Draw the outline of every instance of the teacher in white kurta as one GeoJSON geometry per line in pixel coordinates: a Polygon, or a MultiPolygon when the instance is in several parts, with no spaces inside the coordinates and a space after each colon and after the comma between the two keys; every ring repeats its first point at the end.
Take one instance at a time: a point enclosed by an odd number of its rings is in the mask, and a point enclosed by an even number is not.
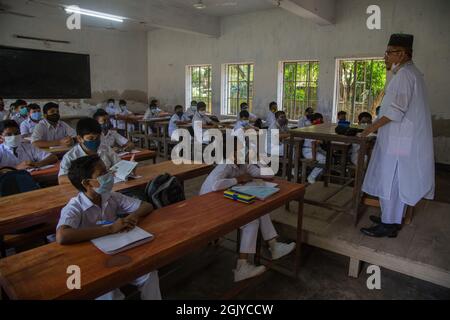
{"type": "Polygon", "coordinates": [[[382,104],[379,119],[361,134],[365,136],[378,131],[375,147],[368,168],[362,188],[363,192],[380,198],[381,218],[372,216],[371,220],[377,224],[370,228],[360,229],[365,235],[376,237],[396,237],[402,223],[402,219],[407,205],[414,206],[423,198],[434,199],[435,180],[433,142],[431,116],[427,101],[424,79],[422,74],[412,61],[413,35],[395,34],[391,38],[385,56],[386,65],[392,68],[393,77],[388,84],[382,104]]]}

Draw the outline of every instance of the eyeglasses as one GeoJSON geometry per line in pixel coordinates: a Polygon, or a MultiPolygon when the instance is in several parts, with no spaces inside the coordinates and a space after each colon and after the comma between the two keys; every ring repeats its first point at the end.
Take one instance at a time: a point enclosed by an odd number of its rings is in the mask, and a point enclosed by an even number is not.
{"type": "Polygon", "coordinates": [[[386,52],[385,50],[385,55],[389,55],[393,53],[402,52],[402,50],[387,50],[386,52]]]}

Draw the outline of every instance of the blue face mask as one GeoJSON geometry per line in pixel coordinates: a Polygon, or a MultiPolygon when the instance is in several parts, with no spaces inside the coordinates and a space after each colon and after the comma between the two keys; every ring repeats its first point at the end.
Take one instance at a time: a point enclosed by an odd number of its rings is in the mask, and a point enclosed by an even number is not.
{"type": "Polygon", "coordinates": [[[243,125],[244,127],[249,125],[249,120],[241,120],[242,127],[243,125]]]}
{"type": "Polygon", "coordinates": [[[42,118],[42,113],[40,112],[34,112],[36,113],[32,113],[30,116],[31,119],[35,121],[40,121],[42,118]]]}
{"type": "Polygon", "coordinates": [[[114,183],[114,177],[112,173],[108,173],[104,175],[97,178],[97,182],[98,181],[100,185],[98,188],[94,188],[94,191],[99,194],[101,195],[102,194],[109,193],[112,191],[114,183]]]}
{"type": "Polygon", "coordinates": [[[24,107],[20,109],[20,115],[22,116],[26,116],[28,113],[28,109],[25,107],[24,107]]]}
{"type": "Polygon", "coordinates": [[[101,143],[100,139],[95,139],[97,140],[84,141],[83,143],[86,148],[91,151],[97,152],[98,149],[101,143]]]}

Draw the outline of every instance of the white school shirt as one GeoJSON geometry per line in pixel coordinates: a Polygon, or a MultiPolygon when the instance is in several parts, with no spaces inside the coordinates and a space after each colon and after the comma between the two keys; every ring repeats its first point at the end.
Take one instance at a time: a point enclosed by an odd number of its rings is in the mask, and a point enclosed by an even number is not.
{"type": "Polygon", "coordinates": [[[363,184],[362,190],[369,194],[383,199],[390,200],[393,180],[396,169],[398,170],[399,197],[402,202],[414,207],[423,198],[434,199],[435,181],[435,170],[431,114],[428,105],[424,77],[411,60],[404,65],[395,73],[386,90],[380,113],[380,118],[384,116],[392,121],[379,129],[374,149],[363,184]]]}
{"type": "MultiPolygon", "coordinates": [[[[276,147],[275,140],[272,145],[271,132],[272,130],[277,129],[279,130],[279,135],[283,134],[281,133],[286,133],[290,130],[289,129],[288,125],[283,126],[281,127],[278,123],[278,121],[275,121],[269,126],[267,134],[267,143],[266,150],[267,154],[271,154],[272,150],[273,150],[275,155],[276,154],[276,150],[275,149],[276,147]]],[[[278,155],[283,157],[284,153],[284,147],[283,143],[280,142],[278,145],[279,147],[279,151],[278,155]]]]}
{"type": "Polygon", "coordinates": [[[192,121],[192,125],[194,132],[194,136],[197,140],[197,141],[201,143],[205,142],[209,142],[209,138],[205,135],[205,131],[208,129],[201,129],[202,126],[208,125],[213,123],[213,122],[208,116],[204,115],[202,115],[198,112],[196,112],[193,117],[192,121]]]}
{"type": "Polygon", "coordinates": [[[16,121],[20,127],[21,123],[27,119],[27,117],[24,117],[19,114],[21,113],[17,113],[15,114],[11,116],[10,115],[10,119],[16,121]]]}
{"type": "Polygon", "coordinates": [[[106,146],[110,148],[112,148],[117,145],[121,147],[127,144],[129,141],[128,139],[124,137],[115,130],[108,130],[107,134],[105,135],[102,131],[101,138],[101,144],[106,146]]]}
{"type": "MultiPolygon", "coordinates": [[[[67,175],[69,171],[72,161],[84,156],[87,156],[86,152],[82,148],[78,143],[64,155],[61,161],[60,168],[58,176],[67,175]]],[[[120,157],[110,148],[104,145],[100,145],[99,149],[98,149],[97,153],[100,158],[104,163],[107,169],[108,169],[120,161],[121,161],[120,157]]]]}
{"type": "Polygon", "coordinates": [[[47,119],[42,119],[35,127],[32,134],[31,139],[32,142],[44,140],[42,141],[51,141],[60,140],[66,137],[76,137],[76,131],[66,123],[62,121],[58,121],[57,125],[53,126],[47,119]]]}
{"type": "Polygon", "coordinates": [[[311,121],[305,116],[302,116],[298,121],[298,128],[300,128],[307,127],[311,125],[311,121]]]}
{"type": "Polygon", "coordinates": [[[95,204],[81,191],[77,196],[73,197],[61,211],[60,219],[56,228],[57,229],[62,226],[68,226],[74,229],[85,228],[91,228],[97,226],[97,222],[103,222],[108,221],[113,222],[117,219],[119,215],[132,213],[138,210],[141,204],[141,200],[135,199],[116,192],[112,192],[101,195],[102,200],[102,204],[101,208],[95,204]]]}
{"type": "Polygon", "coordinates": [[[196,112],[196,110],[193,110],[192,107],[188,109],[187,109],[185,113],[184,112],[184,116],[190,119],[190,121],[195,114],[196,112]]]}
{"type": "Polygon", "coordinates": [[[190,118],[188,117],[184,114],[180,117],[176,114],[173,114],[171,118],[170,119],[168,129],[169,137],[171,137],[173,132],[178,128],[176,122],[181,121],[190,121],[190,118]]]}
{"type": "Polygon", "coordinates": [[[2,121],[6,119],[8,113],[5,111],[0,111],[0,121],[2,121]]]}
{"type": "MultiPolygon", "coordinates": [[[[255,178],[259,178],[263,177],[261,174],[261,170],[258,166],[254,165],[244,164],[240,165],[230,164],[218,164],[215,168],[208,176],[204,182],[202,186],[199,194],[201,195],[216,191],[223,190],[231,187],[237,184],[237,180],[236,178],[244,174],[248,174],[255,178]]],[[[263,176],[267,178],[271,176],[263,176]]]]}
{"type": "MultiPolygon", "coordinates": [[[[120,115],[124,116],[132,114],[132,112],[127,109],[127,106],[117,106],[115,105],[111,107],[108,105],[106,108],[106,112],[111,116],[115,116],[120,115]]],[[[124,120],[114,120],[110,122],[112,122],[114,127],[118,129],[125,130],[126,126],[126,121],[124,120]]]]}
{"type": "Polygon", "coordinates": [[[153,118],[157,118],[161,112],[161,109],[157,108],[153,110],[152,110],[149,108],[148,108],[145,113],[144,116],[144,120],[149,120],[153,118]]]}
{"type": "Polygon", "coordinates": [[[270,111],[269,112],[266,117],[266,123],[267,127],[271,127],[276,121],[276,118],[274,113],[270,111]]]}
{"type": "Polygon", "coordinates": [[[28,135],[33,133],[35,126],[40,122],[36,122],[34,121],[30,118],[28,118],[20,124],[20,131],[21,135],[28,135]]]}
{"type": "Polygon", "coordinates": [[[0,167],[15,167],[24,161],[40,162],[50,156],[50,153],[48,153],[35,147],[31,144],[26,142],[22,142],[16,150],[17,154],[17,158],[14,154],[13,149],[8,147],[4,144],[0,144],[0,167]]]}

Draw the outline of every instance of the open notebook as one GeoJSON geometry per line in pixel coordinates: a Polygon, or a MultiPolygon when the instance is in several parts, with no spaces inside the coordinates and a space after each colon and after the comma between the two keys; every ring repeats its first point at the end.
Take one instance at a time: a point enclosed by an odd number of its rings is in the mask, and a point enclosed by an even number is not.
{"type": "Polygon", "coordinates": [[[92,243],[100,250],[105,253],[109,255],[113,255],[140,245],[148,242],[153,240],[154,236],[146,231],[138,227],[136,227],[128,232],[118,233],[109,235],[91,240],[92,243]]]}
{"type": "Polygon", "coordinates": [[[118,181],[126,181],[136,167],[138,163],[133,161],[122,160],[120,161],[110,168],[110,171],[114,172],[115,178],[115,182],[118,181]]]}
{"type": "Polygon", "coordinates": [[[254,180],[245,184],[232,187],[231,190],[244,194],[248,195],[253,196],[260,200],[264,200],[276,193],[280,190],[277,186],[279,186],[275,183],[273,183],[262,180],[254,180]]]}

